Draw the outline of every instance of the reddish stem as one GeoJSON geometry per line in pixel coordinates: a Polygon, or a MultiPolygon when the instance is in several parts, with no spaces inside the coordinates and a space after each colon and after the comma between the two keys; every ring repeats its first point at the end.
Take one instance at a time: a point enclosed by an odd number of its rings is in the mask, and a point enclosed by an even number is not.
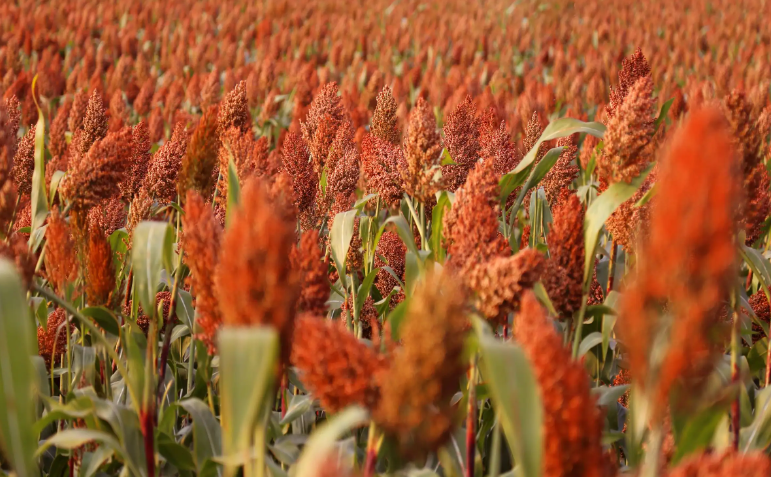
{"type": "MultiPolygon", "coordinates": [[[[739,393],[733,402],[731,411],[732,417],[733,447],[734,450],[738,450],[739,445],[740,433],[740,391],[737,385],[737,392],[739,393]]],[[[738,359],[733,365],[732,370],[732,383],[739,383],[738,359]]]]}
{"type": "Polygon", "coordinates": [[[615,272],[618,247],[615,241],[612,241],[610,257],[609,264],[608,276],[607,285],[607,293],[611,293],[609,292],[612,291],[614,284],[614,276],[615,272]]]}
{"type": "Polygon", "coordinates": [[[504,324],[503,327],[503,338],[505,341],[508,337],[508,324],[504,324]]]}
{"type": "Polygon", "coordinates": [[[750,271],[749,269],[745,285],[745,290],[748,290],[750,287],[752,283],[752,278],[753,274],[751,269],[750,271]]]}
{"type": "Polygon", "coordinates": [[[475,445],[476,423],[476,401],[475,390],[476,386],[475,379],[475,370],[472,368],[469,384],[468,401],[468,407],[466,427],[466,477],[474,477],[475,457],[475,445]]]}
{"type": "Polygon", "coordinates": [[[374,475],[375,468],[377,460],[377,446],[373,445],[367,448],[367,452],[364,471],[364,477],[370,477],[374,475]]]}
{"type": "Polygon", "coordinates": [[[154,423],[155,425],[154,412],[150,409],[143,409],[140,414],[140,426],[144,442],[144,448],[146,456],[147,477],[155,477],[154,444],[154,423]]]}
{"type": "Polygon", "coordinates": [[[286,391],[287,386],[286,382],[287,380],[286,373],[283,373],[280,385],[281,401],[281,418],[283,419],[286,415],[287,410],[286,391]]]}

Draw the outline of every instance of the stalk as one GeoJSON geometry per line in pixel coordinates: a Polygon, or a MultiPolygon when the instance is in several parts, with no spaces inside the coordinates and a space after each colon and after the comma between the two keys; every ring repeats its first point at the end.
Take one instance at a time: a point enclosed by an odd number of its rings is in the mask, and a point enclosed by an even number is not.
{"type": "Polygon", "coordinates": [[[582,298],[582,303],[577,320],[575,334],[573,344],[572,355],[574,359],[577,358],[578,354],[579,347],[582,339],[582,328],[586,310],[588,297],[585,291],[582,298]]]}
{"type": "MultiPolygon", "coordinates": [[[[734,310],[733,323],[731,334],[731,383],[739,383],[738,359],[739,353],[738,322],[739,324],[738,313],[734,310]]],[[[740,433],[740,392],[738,392],[736,397],[732,404],[732,435],[733,439],[732,444],[734,450],[738,450],[740,433]]]]}
{"type": "Polygon", "coordinates": [[[500,470],[501,448],[501,437],[500,420],[496,418],[493,428],[493,434],[491,447],[490,468],[489,477],[498,477],[500,470]]]}
{"type": "Polygon", "coordinates": [[[663,439],[663,432],[660,424],[656,423],[652,429],[648,439],[648,446],[645,455],[640,474],[641,477],[658,477],[659,458],[663,439]]]}
{"type": "Polygon", "coordinates": [[[468,385],[468,398],[467,411],[466,434],[466,469],[465,477],[474,477],[475,460],[476,428],[476,395],[475,391],[476,385],[476,378],[477,358],[475,353],[471,360],[470,378],[468,385]]]}
{"type": "Polygon", "coordinates": [[[615,269],[617,256],[618,246],[615,240],[612,241],[610,256],[608,276],[607,285],[607,294],[613,289],[615,269]]]}
{"type": "Polygon", "coordinates": [[[378,450],[376,434],[377,434],[377,428],[375,422],[371,421],[369,429],[366,453],[366,458],[364,472],[364,477],[373,477],[377,460],[378,450]]]}

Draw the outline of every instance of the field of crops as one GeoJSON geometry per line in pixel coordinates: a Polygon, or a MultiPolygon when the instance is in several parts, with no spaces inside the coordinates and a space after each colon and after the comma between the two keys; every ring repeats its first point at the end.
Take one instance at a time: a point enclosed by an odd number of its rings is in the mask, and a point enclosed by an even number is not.
{"type": "Polygon", "coordinates": [[[0,7],[0,476],[403,477],[767,477],[771,475],[771,250],[771,3],[764,0],[663,1],[465,0],[261,0],[7,0],[0,7]]]}

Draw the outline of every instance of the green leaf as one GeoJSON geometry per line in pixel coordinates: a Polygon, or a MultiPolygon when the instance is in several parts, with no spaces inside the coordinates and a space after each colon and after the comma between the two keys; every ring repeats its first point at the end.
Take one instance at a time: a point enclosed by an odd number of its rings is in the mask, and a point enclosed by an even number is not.
{"type": "Polygon", "coordinates": [[[396,215],[388,218],[383,225],[384,228],[389,223],[394,223],[397,229],[397,233],[405,244],[408,250],[412,252],[416,255],[418,255],[418,248],[417,248],[412,230],[404,216],[400,215],[396,215]]]}
{"type": "Polygon", "coordinates": [[[359,288],[357,292],[356,297],[355,307],[356,315],[359,316],[367,297],[369,297],[371,287],[377,275],[379,268],[375,268],[366,276],[359,288]]]}
{"type": "Polygon", "coordinates": [[[726,410],[719,407],[712,407],[704,411],[689,419],[685,424],[682,430],[677,437],[676,448],[675,454],[673,458],[673,463],[677,463],[681,459],[690,454],[708,447],[713,440],[713,436],[718,426],[726,414],[726,410]]]}
{"type": "Polygon", "coordinates": [[[578,354],[578,358],[582,357],[590,350],[594,347],[602,343],[602,334],[596,331],[587,335],[583,338],[579,347],[578,354]]]}
{"type": "Polygon", "coordinates": [[[294,476],[305,476],[314,475],[328,457],[335,447],[338,440],[351,429],[365,425],[369,419],[369,415],[366,409],[356,406],[351,406],[329,419],[317,428],[310,436],[296,465],[294,476]]]}
{"type": "MultiPolygon", "coordinates": [[[[272,397],[268,399],[272,392],[279,350],[278,336],[275,330],[269,327],[249,328],[224,326],[218,333],[218,347],[220,354],[220,396],[223,450],[226,458],[250,453],[253,446],[252,439],[256,426],[264,424],[258,422],[263,414],[263,407],[272,403],[272,397]]],[[[264,452],[261,448],[256,452],[264,452]]]]}
{"type": "Polygon", "coordinates": [[[168,271],[173,270],[172,258],[173,230],[167,223],[143,221],[139,223],[134,232],[131,257],[134,273],[135,296],[137,295],[144,311],[149,316],[155,316],[155,297],[157,287],[161,280],[161,271],[164,267],[168,271]]]}
{"type": "Polygon", "coordinates": [[[664,121],[673,103],[674,99],[675,98],[671,98],[663,104],[660,110],[659,114],[654,123],[654,131],[657,132],[660,126],[664,121]]]}
{"type": "Polygon", "coordinates": [[[90,477],[96,474],[99,468],[109,459],[113,456],[114,450],[105,446],[100,446],[93,452],[87,452],[83,454],[81,464],[80,477],[90,477]]]}
{"type": "Polygon", "coordinates": [[[228,183],[227,198],[226,221],[226,226],[230,226],[232,219],[232,215],[238,205],[240,197],[240,185],[238,175],[232,152],[228,147],[229,158],[228,167],[228,183]]]}
{"type": "Polygon", "coordinates": [[[630,387],[630,385],[620,385],[611,387],[605,386],[597,387],[592,389],[592,393],[598,397],[597,405],[604,407],[608,407],[617,401],[630,387]]]}
{"type": "MultiPolygon", "coordinates": [[[[610,341],[610,337],[614,329],[617,319],[615,312],[613,313],[608,313],[604,314],[602,324],[602,352],[603,358],[606,356],[610,341]]],[[[605,300],[606,306],[613,310],[612,306],[616,303],[620,295],[616,290],[611,290],[605,300]]]]}
{"type": "Polygon", "coordinates": [[[345,274],[346,259],[351,240],[353,236],[355,220],[358,211],[354,209],[348,211],[339,213],[335,215],[330,233],[331,254],[342,279],[345,274]]]}
{"type": "Polygon", "coordinates": [[[509,445],[514,460],[518,463],[519,477],[539,477],[541,473],[543,427],[543,410],[536,381],[530,363],[521,348],[514,344],[500,342],[488,336],[479,336],[482,355],[481,367],[485,380],[489,385],[493,402],[509,445]]]}
{"type": "Polygon", "coordinates": [[[518,187],[524,184],[528,177],[529,176],[530,168],[526,168],[518,172],[510,172],[503,175],[499,181],[499,198],[501,205],[505,204],[512,192],[518,187]]]}
{"type": "Polygon", "coordinates": [[[189,291],[178,289],[177,292],[177,300],[175,310],[177,318],[191,330],[193,329],[195,311],[192,305],[192,297],[189,291]]]}
{"type": "Polygon", "coordinates": [[[35,456],[40,456],[47,449],[52,446],[63,449],[73,450],[91,442],[96,442],[113,450],[123,457],[131,472],[135,475],[146,476],[146,469],[141,467],[137,468],[130,459],[125,459],[125,451],[117,440],[111,435],[102,431],[87,429],[67,429],[56,433],[39,447],[35,456]]]}
{"type": "Polygon", "coordinates": [[[442,150],[441,155],[441,165],[457,165],[457,164],[452,158],[448,150],[446,148],[442,150]]]}
{"type": "Polygon", "coordinates": [[[633,196],[642,185],[650,170],[649,168],[629,184],[622,182],[614,183],[591,204],[586,212],[584,224],[585,252],[584,282],[586,287],[588,281],[592,276],[595,248],[599,239],[599,235],[605,222],[620,205],[633,196]]]}
{"type": "Polygon", "coordinates": [[[32,82],[32,95],[36,105],[38,114],[38,119],[35,132],[34,165],[34,169],[32,178],[31,201],[31,227],[30,244],[32,244],[32,239],[36,231],[43,223],[48,213],[48,201],[46,196],[45,173],[45,119],[42,112],[39,107],[35,94],[35,90],[37,74],[32,82]]]}
{"type": "Polygon", "coordinates": [[[95,306],[93,307],[88,307],[81,310],[82,315],[92,318],[96,324],[100,326],[105,331],[115,336],[120,336],[120,327],[116,317],[110,310],[102,306],[95,306]]]}
{"type": "Polygon", "coordinates": [[[655,182],[644,195],[633,205],[637,208],[644,206],[646,204],[655,196],[657,188],[655,182]]]}
{"type": "Polygon", "coordinates": [[[443,262],[445,257],[445,252],[442,246],[442,239],[443,219],[445,212],[451,205],[450,197],[447,192],[443,191],[438,194],[437,202],[432,211],[431,232],[430,245],[435,261],[443,262]]]}
{"type": "Polygon", "coordinates": [[[0,447],[18,476],[35,476],[39,473],[33,457],[36,445],[37,436],[33,434],[35,372],[31,357],[37,354],[32,319],[23,286],[14,264],[4,258],[0,258],[0,447]]]}
{"type": "Polygon", "coordinates": [[[535,144],[512,172],[519,172],[527,168],[536,159],[536,155],[542,143],[551,140],[569,136],[575,133],[587,133],[602,139],[606,128],[601,123],[595,122],[585,122],[572,118],[560,118],[550,123],[545,129],[535,144]]]}
{"type": "Polygon", "coordinates": [[[308,395],[293,395],[291,397],[287,411],[283,418],[279,421],[279,425],[283,426],[284,425],[292,422],[311,409],[313,405],[313,398],[308,395]]]}
{"type": "Polygon", "coordinates": [[[64,171],[58,170],[53,173],[50,184],[49,193],[49,206],[53,205],[53,200],[54,202],[56,192],[61,181],[65,176],[66,174],[64,171]]]}
{"type": "Polygon", "coordinates": [[[222,431],[219,423],[206,404],[198,398],[188,398],[175,404],[182,408],[193,418],[193,453],[194,461],[200,473],[206,460],[218,456],[222,454],[222,431]]]}
{"type": "Polygon", "coordinates": [[[761,451],[766,450],[771,443],[771,387],[766,387],[756,392],[755,405],[755,409],[753,421],[748,427],[741,429],[740,434],[740,445],[742,452],[749,452],[754,450],[761,451]]]}
{"type": "Polygon", "coordinates": [[[157,435],[158,451],[168,462],[178,469],[191,471],[197,470],[192,455],[189,449],[176,442],[173,438],[160,431],[157,435]]]}

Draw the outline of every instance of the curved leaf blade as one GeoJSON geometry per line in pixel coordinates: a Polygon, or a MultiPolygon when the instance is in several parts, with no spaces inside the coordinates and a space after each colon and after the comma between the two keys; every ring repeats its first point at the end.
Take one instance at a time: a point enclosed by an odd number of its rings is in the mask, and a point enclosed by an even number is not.
{"type": "Polygon", "coordinates": [[[325,422],[312,433],[305,446],[297,464],[294,475],[300,476],[313,475],[323,463],[340,438],[351,429],[365,425],[369,419],[369,413],[362,407],[354,406],[346,409],[325,422]]]}
{"type": "Polygon", "coordinates": [[[168,272],[173,268],[171,264],[173,235],[171,227],[166,222],[154,222],[144,221],[139,223],[134,232],[132,252],[132,262],[134,273],[135,292],[138,296],[143,309],[148,316],[153,316],[155,312],[155,297],[157,287],[161,280],[161,270],[165,267],[168,272]]]}
{"type": "Polygon", "coordinates": [[[536,143],[512,172],[516,173],[521,171],[528,167],[535,160],[538,150],[543,142],[564,137],[569,136],[575,133],[586,133],[602,139],[606,128],[603,124],[596,122],[585,122],[572,118],[560,118],[550,123],[543,132],[536,143]]]}

